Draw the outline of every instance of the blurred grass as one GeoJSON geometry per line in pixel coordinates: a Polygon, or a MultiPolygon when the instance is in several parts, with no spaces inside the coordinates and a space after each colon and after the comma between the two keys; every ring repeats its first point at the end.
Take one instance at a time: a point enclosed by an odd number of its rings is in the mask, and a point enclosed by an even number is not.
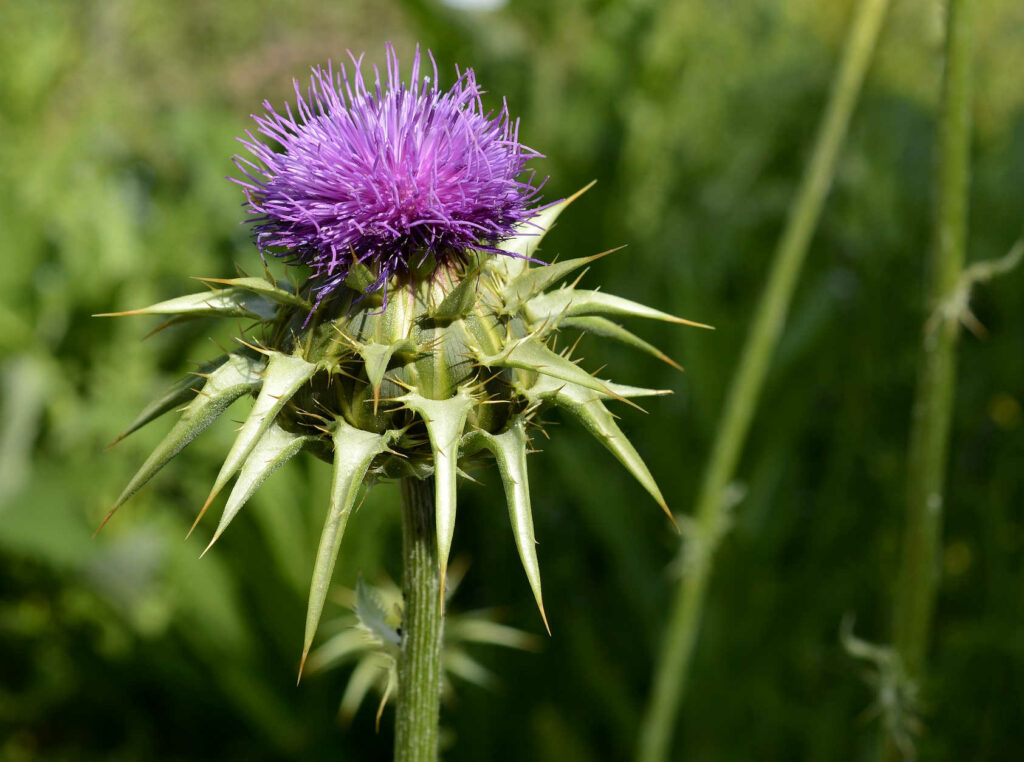
{"type": "MultiPolygon", "coordinates": [[[[588,281],[719,327],[713,335],[645,325],[644,333],[687,367],[686,374],[593,342],[582,346],[592,368],[608,362],[636,381],[678,393],[622,420],[677,512],[691,506],[722,400],[834,70],[850,2],[524,1],[493,12],[455,11],[425,0],[334,3],[15,0],[0,5],[0,214],[5,270],[0,282],[0,759],[387,759],[390,727],[375,735],[369,714],[343,731],[334,718],[344,673],[294,683],[306,591],[327,476],[320,464],[301,458],[274,476],[210,556],[197,562],[203,538],[181,542],[227,447],[230,421],[199,439],[93,541],[92,528],[163,429],[139,432],[107,454],[101,448],[174,376],[215,353],[206,325],[184,326],[139,342],[153,324],[88,316],[147,303],[188,290],[187,277],[259,269],[229,175],[235,141],[264,97],[280,103],[309,65],[364,49],[376,61],[390,38],[407,54],[416,40],[434,49],[446,82],[455,61],[475,67],[495,106],[505,94],[528,142],[550,157],[537,165],[552,199],[599,179],[549,238],[546,254],[581,255],[629,242],[626,251],[596,263],[588,281]]],[[[719,560],[679,738],[679,759],[861,759],[870,756],[869,690],[838,644],[839,620],[854,611],[864,637],[883,637],[895,570],[904,455],[929,227],[941,5],[931,0],[903,0],[894,7],[739,472],[744,494],[719,560]]],[[[497,694],[467,688],[444,719],[455,739],[449,759],[623,759],[630,754],[669,594],[675,538],[643,496],[599,449],[554,419],[543,454],[531,458],[537,532],[554,635],[539,654],[486,654],[486,663],[504,682],[497,694]]],[[[946,547],[922,758],[1008,759],[1024,741],[1018,722],[1024,682],[1024,429],[1023,274],[1016,272],[979,289],[972,304],[991,336],[962,342],[950,472],[946,547]]],[[[970,260],[1002,255],[1020,232],[1024,207],[1023,6],[1014,0],[994,0],[979,8],[970,260]]],[[[460,598],[467,607],[502,605],[509,624],[533,628],[536,617],[501,510],[498,481],[485,473],[485,488],[466,487],[454,551],[474,557],[460,598]]],[[[398,577],[396,492],[382,485],[354,518],[337,579],[398,577]]]]}

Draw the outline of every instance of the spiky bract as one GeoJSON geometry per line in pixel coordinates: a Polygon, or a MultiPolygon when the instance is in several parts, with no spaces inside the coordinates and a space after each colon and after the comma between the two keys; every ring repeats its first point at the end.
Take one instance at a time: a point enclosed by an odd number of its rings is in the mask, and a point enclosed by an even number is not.
{"type": "MultiPolygon", "coordinates": [[[[308,669],[313,672],[324,671],[349,663],[355,663],[339,706],[339,715],[343,721],[350,721],[371,689],[381,695],[377,713],[378,722],[389,697],[398,689],[401,634],[404,619],[402,591],[387,580],[380,586],[370,587],[360,577],[353,592],[342,588],[332,588],[331,599],[343,603],[351,611],[328,623],[333,635],[310,654],[308,669]]],[[[473,649],[481,644],[524,650],[535,650],[538,644],[534,636],[494,621],[492,611],[483,610],[453,614],[446,612],[442,659],[442,696],[453,696],[452,677],[486,688],[495,686],[496,677],[472,656],[473,649]]],[[[446,603],[453,596],[466,564],[453,564],[446,592],[446,603]]]]}
{"type": "Polygon", "coordinates": [[[271,279],[243,278],[217,282],[220,288],[137,310],[131,314],[246,317],[256,322],[255,338],[169,390],[129,427],[130,432],[187,401],[182,417],[117,500],[115,510],[240,396],[256,399],[226,459],[203,511],[232,479],[236,478],[211,546],[266,477],[303,448],[334,464],[333,489],[313,573],[305,639],[306,652],[312,643],[346,525],[361,485],[370,480],[400,477],[435,478],[438,553],[443,579],[455,526],[457,480],[462,471],[484,456],[495,459],[504,485],[515,542],[539,608],[543,612],[526,465],[531,428],[539,408],[558,406],[576,419],[624,465],[667,513],[664,499],[642,459],[619,428],[604,402],[669,392],[623,386],[594,377],[551,345],[558,330],[570,328],[618,340],[667,360],[662,353],[608,318],[639,317],[685,323],[689,322],[604,292],[554,285],[596,258],[588,257],[537,267],[527,260],[568,200],[542,210],[508,245],[521,259],[477,252],[473,266],[458,261],[392,277],[386,310],[381,292],[367,292],[376,278],[365,266],[353,265],[345,282],[311,314],[309,286],[297,291],[271,279]]]}
{"type": "Polygon", "coordinates": [[[344,66],[315,69],[305,95],[295,82],[296,110],[288,104],[283,115],[265,101],[266,115],[254,116],[260,134],[280,147],[280,151],[248,133],[242,142],[259,164],[238,156],[235,161],[245,178],[236,181],[245,189],[259,247],[313,268],[317,301],[341,286],[355,261],[366,265],[374,277],[366,291],[387,287],[391,275],[404,274],[430,256],[439,265],[485,247],[501,252],[501,244],[531,213],[528,208],[538,196],[530,174],[524,174],[525,163],[539,154],[518,142],[518,122],[512,121],[505,107],[497,115],[484,111],[473,70],[467,68],[448,91],[439,90],[436,64],[431,77],[421,77],[418,50],[408,85],[401,80],[396,53],[388,46],[386,83],[375,70],[375,82],[367,88],[359,59],[353,58],[352,78],[344,66]]]}

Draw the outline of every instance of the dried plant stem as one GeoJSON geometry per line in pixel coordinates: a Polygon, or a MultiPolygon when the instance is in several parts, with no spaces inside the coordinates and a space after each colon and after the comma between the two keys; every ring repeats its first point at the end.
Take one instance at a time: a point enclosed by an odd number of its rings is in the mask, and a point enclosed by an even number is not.
{"type": "Polygon", "coordinates": [[[685,540],[689,545],[684,574],[677,591],[655,672],[652,696],[642,725],[637,757],[640,762],[660,762],[667,758],[679,704],[688,676],[714,556],[724,521],[726,488],[733,476],[779,336],[783,329],[792,294],[833,177],[837,158],[889,4],[888,0],[860,0],[810,159],[774,257],[770,275],[728,395],[696,506],[694,527],[685,540]]]}
{"type": "MultiPolygon", "coordinates": [[[[934,223],[928,307],[940,319],[927,321],[919,358],[917,387],[910,431],[906,499],[906,522],[893,619],[893,639],[908,679],[919,684],[923,672],[939,578],[943,511],[943,494],[955,384],[956,352],[960,316],[942,308],[955,298],[963,273],[967,233],[969,175],[970,171],[971,31],[972,0],[948,0],[944,79],[940,116],[937,176],[937,207],[934,223]]],[[[886,759],[898,758],[898,751],[890,739],[884,739],[886,759]]]]}
{"type": "Polygon", "coordinates": [[[394,759],[398,762],[435,762],[438,757],[438,736],[443,618],[435,521],[434,486],[432,479],[403,478],[402,483],[403,553],[403,590],[404,608],[399,666],[399,694],[397,703],[394,759]]]}

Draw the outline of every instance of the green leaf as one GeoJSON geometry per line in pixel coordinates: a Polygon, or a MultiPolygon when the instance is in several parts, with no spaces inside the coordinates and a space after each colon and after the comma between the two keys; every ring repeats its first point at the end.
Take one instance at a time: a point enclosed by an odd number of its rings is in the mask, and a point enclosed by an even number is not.
{"type": "Polygon", "coordinates": [[[379,401],[380,388],[387,368],[394,354],[412,352],[416,350],[416,344],[408,338],[394,343],[381,343],[371,342],[355,344],[355,350],[363,360],[366,373],[373,390],[374,414],[376,414],[379,401]]]}
{"type": "Polygon", "coordinates": [[[672,395],[673,391],[669,389],[655,389],[608,383],[607,386],[612,393],[611,395],[600,395],[604,397],[609,397],[623,401],[634,398],[672,395]]]}
{"type": "Polygon", "coordinates": [[[148,404],[138,415],[125,431],[120,434],[108,447],[113,446],[137,430],[168,412],[187,403],[193,399],[196,391],[205,384],[207,375],[225,362],[227,355],[223,355],[218,358],[202,365],[194,372],[188,374],[171,386],[157,399],[148,404]]]}
{"type": "Polygon", "coordinates": [[[352,626],[332,637],[312,652],[307,660],[307,669],[312,672],[321,671],[338,665],[351,658],[359,657],[364,652],[378,648],[378,644],[373,641],[368,633],[359,628],[352,626]]]}
{"type": "Polygon", "coordinates": [[[420,415],[426,425],[434,459],[435,494],[438,552],[441,576],[441,594],[443,600],[448,561],[455,526],[458,449],[467,417],[474,401],[469,391],[462,387],[452,398],[444,400],[431,400],[414,393],[400,398],[408,408],[420,415]]]}
{"type": "Polygon", "coordinates": [[[237,472],[282,408],[304,383],[310,379],[317,369],[317,365],[308,362],[301,357],[271,352],[263,378],[262,387],[254,405],[227,455],[208,498],[194,524],[193,530],[211,503],[227,483],[237,472]]]}
{"type": "Polygon", "coordinates": [[[494,355],[488,356],[478,352],[477,360],[486,367],[509,367],[532,371],[584,387],[611,396],[615,396],[607,384],[589,374],[574,363],[549,349],[544,343],[530,336],[513,344],[508,348],[494,355]]]}
{"type": "Polygon", "coordinates": [[[450,643],[476,643],[525,650],[537,650],[540,644],[537,638],[530,633],[489,620],[476,615],[467,614],[459,617],[452,617],[445,625],[445,638],[450,643]]]}
{"type": "Polygon", "coordinates": [[[371,688],[376,687],[387,695],[387,683],[392,679],[393,665],[381,653],[369,653],[357,665],[351,674],[341,701],[339,712],[343,719],[347,721],[353,718],[371,688]]]}
{"type": "Polygon", "coordinates": [[[594,184],[592,182],[571,196],[541,209],[529,220],[517,226],[517,234],[501,243],[498,247],[514,256],[495,256],[488,262],[491,268],[497,270],[509,278],[514,277],[525,271],[528,265],[527,260],[533,256],[545,236],[561,213],[566,208],[594,184]]]}
{"type": "Polygon", "coordinates": [[[476,299],[476,293],[479,283],[478,271],[467,273],[456,286],[449,291],[439,305],[429,311],[429,316],[436,320],[455,320],[469,313],[475,305],[476,299]]]}
{"type": "Polygon", "coordinates": [[[165,465],[218,417],[236,398],[260,388],[263,360],[232,353],[223,364],[209,375],[202,389],[183,412],[180,419],[152,453],[128,484],[102,522],[100,528],[107,522],[114,512],[143,486],[165,465]]]}
{"type": "Polygon", "coordinates": [[[535,385],[524,392],[529,399],[537,401],[548,401],[565,410],[579,421],[603,445],[617,458],[654,499],[674,524],[674,520],[661,492],[641,457],[615,422],[614,418],[597,395],[590,390],[574,384],[560,384],[544,377],[539,377],[535,385]]]}
{"type": "Polygon", "coordinates": [[[283,429],[275,423],[271,423],[244,462],[226,505],[219,524],[203,555],[209,550],[225,530],[244,505],[270,475],[298,453],[312,437],[294,434],[283,429]]]}
{"type": "Polygon", "coordinates": [[[311,309],[312,305],[306,300],[296,294],[290,284],[286,281],[275,283],[265,278],[251,277],[241,277],[230,279],[206,278],[198,278],[198,280],[209,283],[223,284],[229,287],[240,289],[265,297],[281,305],[294,306],[306,309],[311,309]]]}
{"type": "Polygon", "coordinates": [[[373,588],[366,584],[361,576],[357,579],[356,590],[355,613],[362,625],[371,632],[385,647],[389,646],[396,649],[400,646],[401,637],[391,623],[391,617],[379,595],[373,588]]]}
{"type": "Polygon", "coordinates": [[[525,422],[520,418],[510,429],[498,436],[482,431],[470,432],[463,440],[467,449],[485,448],[494,455],[503,482],[510,519],[517,548],[540,614],[549,633],[550,629],[543,605],[539,564],[537,557],[526,460],[528,441],[525,430],[525,422]]]}
{"type": "Polygon", "coordinates": [[[360,487],[374,458],[385,450],[398,433],[394,431],[381,435],[354,428],[339,417],[333,433],[334,465],[330,503],[315,561],[307,610],[302,660],[304,664],[317,630],[346,525],[360,487]]]}
{"type": "Polygon", "coordinates": [[[603,317],[593,316],[564,317],[558,324],[559,329],[579,330],[595,336],[617,341],[651,355],[681,371],[683,368],[658,348],[632,333],[616,323],[603,317]]]}
{"type": "Polygon", "coordinates": [[[636,317],[659,320],[679,324],[711,329],[713,327],[674,316],[617,296],[598,291],[564,288],[559,290],[538,295],[525,303],[524,309],[529,319],[536,322],[551,321],[557,322],[564,318],[591,315],[606,315],[616,317],[636,317]]]}
{"type": "Polygon", "coordinates": [[[463,650],[455,648],[445,649],[443,656],[445,670],[452,675],[481,688],[492,689],[498,682],[496,676],[463,650]]]}
{"type": "Polygon", "coordinates": [[[359,262],[355,262],[351,265],[346,277],[345,282],[346,286],[360,293],[365,293],[365,290],[376,281],[376,277],[370,269],[364,264],[359,262]]]}
{"type": "Polygon", "coordinates": [[[502,249],[527,257],[532,257],[546,233],[550,230],[561,213],[573,202],[593,186],[595,182],[591,182],[571,196],[538,210],[537,214],[517,227],[520,233],[502,245],[502,249]]]}
{"type": "Polygon", "coordinates": [[[503,296],[506,306],[506,310],[511,313],[517,311],[523,303],[534,295],[545,291],[553,285],[575,271],[612,252],[608,251],[591,256],[557,262],[547,265],[531,267],[508,283],[504,290],[503,296]]]}
{"type": "Polygon", "coordinates": [[[277,312],[277,304],[264,296],[243,288],[224,288],[179,297],[143,308],[114,313],[100,313],[96,317],[143,315],[174,315],[188,317],[216,316],[221,317],[237,317],[267,320],[273,318],[277,312]]]}

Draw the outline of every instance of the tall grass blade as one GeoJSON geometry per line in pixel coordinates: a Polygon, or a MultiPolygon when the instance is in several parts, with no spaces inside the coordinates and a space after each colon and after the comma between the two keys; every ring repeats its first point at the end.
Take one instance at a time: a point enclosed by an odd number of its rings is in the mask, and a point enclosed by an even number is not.
{"type": "Polygon", "coordinates": [[[725,502],[725,491],[734,474],[776,346],[784,326],[792,295],[834,174],[837,159],[888,8],[888,0],[861,0],[857,7],[811,157],[774,256],[771,271],[727,397],[695,509],[694,532],[687,533],[686,542],[701,542],[700,552],[693,553],[694,562],[679,584],[654,672],[652,694],[642,722],[637,757],[641,762],[660,762],[667,759],[679,705],[686,686],[714,558],[725,502]]]}

